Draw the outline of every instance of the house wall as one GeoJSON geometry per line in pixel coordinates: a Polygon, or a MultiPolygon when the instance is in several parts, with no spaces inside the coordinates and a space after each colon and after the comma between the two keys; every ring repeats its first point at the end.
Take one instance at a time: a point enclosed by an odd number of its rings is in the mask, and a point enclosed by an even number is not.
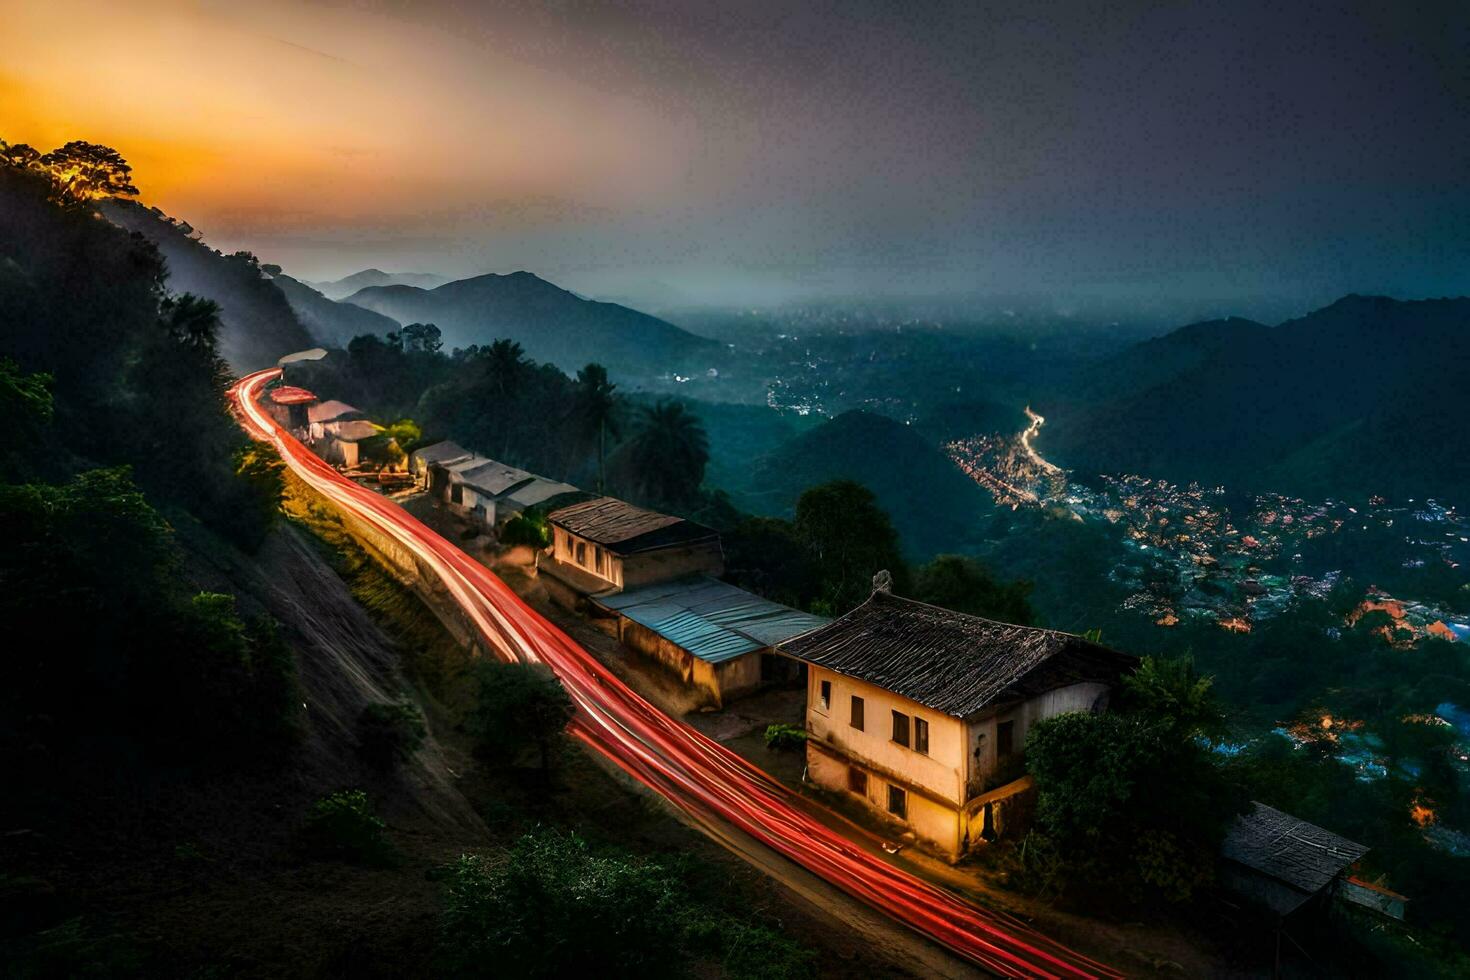
{"type": "Polygon", "coordinates": [[[848,757],[822,743],[809,739],[807,746],[807,777],[819,786],[861,803],[896,829],[911,831],[926,844],[952,861],[963,855],[959,831],[959,812],[955,806],[927,795],[903,780],[848,757]],[[901,820],[887,813],[888,788],[891,784],[898,786],[907,792],[907,817],[901,820]],[[859,794],[850,790],[849,773],[854,767],[867,774],[866,792],[859,794]]]}
{"type": "Polygon", "coordinates": [[[702,573],[719,579],[724,573],[723,553],[718,538],[706,542],[685,546],[669,547],[627,556],[621,560],[622,587],[630,588],[702,573]]]}
{"type": "Polygon", "coordinates": [[[655,661],[682,680],[684,684],[704,696],[708,703],[721,708],[727,700],[755,689],[760,686],[760,650],[716,664],[703,660],[652,630],[623,616],[618,616],[618,638],[626,646],[655,661]]]}
{"type": "Polygon", "coordinates": [[[571,533],[560,526],[552,525],[552,554],[557,560],[576,567],[614,586],[625,587],[623,563],[621,559],[592,542],[571,533]],[[576,546],[579,542],[585,549],[585,560],[579,563],[575,558],[576,546]],[[602,571],[597,570],[597,553],[599,549],[603,554],[602,571]]]}
{"type": "MultiPolygon", "coordinates": [[[[847,756],[888,772],[958,807],[963,801],[965,765],[965,729],[961,720],[940,713],[870,683],[811,664],[807,680],[807,731],[847,756]],[[892,741],[892,711],[924,719],[929,725],[929,752],[921,753],[892,741]],[[850,723],[851,696],[864,698],[864,730],[854,729],[850,723]],[[831,706],[824,709],[820,703],[821,683],[826,681],[832,684],[831,706]]],[[[913,725],[910,721],[910,742],[912,746],[913,725]]]]}
{"type": "Polygon", "coordinates": [[[1099,682],[1083,682],[1055,689],[1023,702],[1009,706],[991,715],[971,721],[967,728],[966,779],[967,797],[977,796],[993,784],[1003,761],[999,758],[997,732],[999,725],[1007,721],[1013,722],[1014,761],[1010,765],[1017,766],[1022,755],[1026,736],[1031,726],[1042,720],[1062,713],[1091,710],[1110,690],[1109,685],[1099,682]]]}

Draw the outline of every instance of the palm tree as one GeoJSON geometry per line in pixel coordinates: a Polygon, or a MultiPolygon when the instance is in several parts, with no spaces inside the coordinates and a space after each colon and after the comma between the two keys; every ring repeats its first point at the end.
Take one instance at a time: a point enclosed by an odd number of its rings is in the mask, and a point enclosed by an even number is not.
{"type": "Polygon", "coordinates": [[[676,504],[690,501],[697,495],[709,457],[707,435],[700,421],[681,402],[666,400],[643,410],[642,427],[629,445],[628,454],[635,471],[635,479],[649,498],[659,503],[676,504]]]}
{"type": "Polygon", "coordinates": [[[596,434],[598,449],[598,468],[597,489],[599,494],[605,492],[606,439],[610,433],[616,440],[620,435],[616,417],[618,406],[613,394],[616,386],[609,383],[606,368],[591,362],[577,374],[573,412],[573,418],[584,435],[596,434]]]}

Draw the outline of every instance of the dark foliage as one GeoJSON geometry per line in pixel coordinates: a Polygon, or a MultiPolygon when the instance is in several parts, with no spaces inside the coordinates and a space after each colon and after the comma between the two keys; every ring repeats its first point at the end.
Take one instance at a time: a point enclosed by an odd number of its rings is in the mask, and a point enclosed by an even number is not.
{"type": "Polygon", "coordinates": [[[354,789],[341,791],[319,799],[309,810],[303,830],[303,839],[309,851],[315,856],[371,864],[385,863],[391,856],[391,849],[386,836],[386,825],[374,812],[371,802],[364,791],[354,789]]]}
{"type": "Polygon", "coordinates": [[[599,851],[578,836],[543,829],[521,838],[508,858],[496,864],[467,855],[454,867],[449,883],[438,967],[447,975],[670,977],[690,974],[695,959],[714,960],[725,975],[752,980],[796,980],[813,974],[813,953],[768,928],[712,906],[706,890],[695,887],[695,871],[686,861],[641,860],[617,851],[599,851]]]}
{"type": "Polygon", "coordinates": [[[1028,601],[1032,585],[1028,582],[1002,582],[995,578],[988,568],[975,559],[958,555],[940,555],[917,570],[914,577],[913,598],[950,609],[1003,622],[1024,625],[1034,624],[1034,614],[1028,601]]]}
{"type": "Polygon", "coordinates": [[[422,714],[412,702],[405,698],[391,703],[373,703],[365,706],[358,718],[357,728],[359,751],[374,767],[388,769],[412,755],[422,743],[426,734],[426,728],[422,714]]]}
{"type": "Polygon", "coordinates": [[[466,727],[475,738],[477,750],[484,759],[500,764],[511,764],[527,749],[535,749],[543,776],[549,776],[554,749],[572,715],[573,705],[565,690],[548,669],[539,665],[509,664],[487,661],[476,665],[475,672],[479,690],[477,703],[466,719],[466,727]]]}

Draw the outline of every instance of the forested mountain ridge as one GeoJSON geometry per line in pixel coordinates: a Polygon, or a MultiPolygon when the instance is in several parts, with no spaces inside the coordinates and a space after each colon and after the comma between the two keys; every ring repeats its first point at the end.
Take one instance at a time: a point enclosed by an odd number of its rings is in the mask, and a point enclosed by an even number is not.
{"type": "Polygon", "coordinates": [[[722,349],[716,342],[697,336],[650,315],[615,304],[587,300],[525,271],[506,275],[488,274],[427,289],[404,285],[374,286],[353,293],[346,301],[404,322],[432,322],[442,331],[446,348],[486,345],[499,338],[519,342],[528,356],[571,371],[592,360],[618,373],[661,373],[690,364],[705,368],[722,349]]]}
{"type": "Polygon", "coordinates": [[[925,559],[939,553],[960,551],[974,532],[980,517],[994,508],[989,495],[954,466],[938,445],[912,427],[886,416],[863,411],[849,411],[792,438],[752,464],[748,485],[728,488],[739,505],[755,513],[777,516],[790,515],[804,489],[833,480],[853,480],[871,489],[881,507],[889,513],[910,558],[925,559]]]}
{"type": "Polygon", "coordinates": [[[188,224],[177,223],[135,202],[110,199],[100,203],[101,212],[120,227],[139,234],[152,242],[167,263],[165,288],[174,293],[190,293],[214,301],[220,308],[219,350],[234,372],[243,373],[273,364],[281,355],[313,346],[315,339],[296,315],[285,295],[269,279],[254,256],[244,251],[225,256],[197,238],[188,224]]]}
{"type": "Polygon", "coordinates": [[[1455,380],[1470,371],[1470,298],[1402,301],[1384,297],[1354,295],[1271,329],[1239,319],[1194,325],[1148,342],[1091,369],[1094,378],[1075,395],[1060,395],[1040,441],[1054,461],[1086,473],[1133,472],[1180,481],[1219,482],[1241,487],[1301,493],[1381,493],[1428,497],[1470,487],[1470,461],[1452,449],[1454,421],[1470,416],[1470,389],[1455,380]]]}

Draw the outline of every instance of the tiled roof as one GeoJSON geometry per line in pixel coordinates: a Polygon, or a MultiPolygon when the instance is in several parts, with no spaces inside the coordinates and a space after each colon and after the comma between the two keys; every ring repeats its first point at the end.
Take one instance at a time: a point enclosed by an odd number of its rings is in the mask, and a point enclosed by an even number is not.
{"type": "Polygon", "coordinates": [[[1221,846],[1221,856],[1309,895],[1322,890],[1338,875],[1368,852],[1369,848],[1269,806],[1255,802],[1248,813],[1237,818],[1221,846]]]}
{"type": "Polygon", "coordinates": [[[866,602],[829,624],[780,644],[782,653],[869,682],[943,713],[963,718],[993,703],[1026,698],[1067,684],[1090,680],[1112,682],[1136,662],[1134,658],[1073,635],[1044,629],[1006,624],[877,591],[866,602]]]}
{"type": "Polygon", "coordinates": [[[707,527],[681,518],[644,509],[610,497],[600,497],[551,512],[547,520],[573,534],[603,546],[617,555],[630,554],[680,544],[718,538],[718,533],[707,527]]]}
{"type": "Polygon", "coordinates": [[[597,604],[646,627],[695,656],[714,664],[777,644],[783,640],[825,624],[825,618],[794,610],[705,575],[668,581],[594,599],[597,604]]]}
{"type": "Polygon", "coordinates": [[[283,405],[306,404],[316,401],[316,396],[311,392],[303,388],[291,386],[282,386],[271,390],[270,397],[274,403],[283,405]]]}

